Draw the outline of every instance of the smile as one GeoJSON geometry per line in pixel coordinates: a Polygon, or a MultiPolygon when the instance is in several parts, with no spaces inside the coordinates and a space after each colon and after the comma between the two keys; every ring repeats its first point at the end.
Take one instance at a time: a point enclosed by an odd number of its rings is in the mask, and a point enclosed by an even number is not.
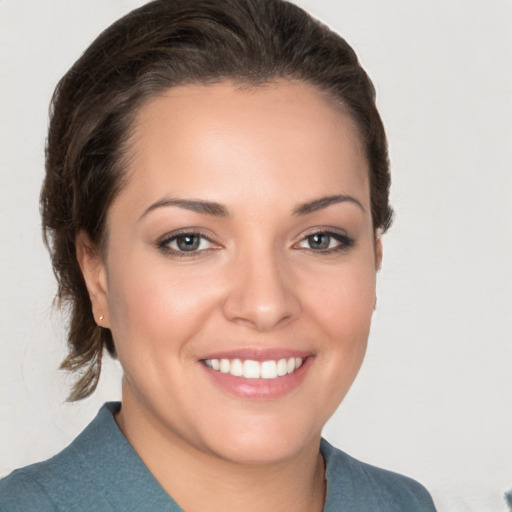
{"type": "Polygon", "coordinates": [[[224,358],[220,359],[207,359],[203,361],[206,366],[217,372],[247,379],[265,379],[270,380],[285,376],[294,372],[302,366],[304,359],[300,357],[292,357],[288,358],[283,358],[276,360],[255,361],[255,360],[228,359],[224,358]]]}

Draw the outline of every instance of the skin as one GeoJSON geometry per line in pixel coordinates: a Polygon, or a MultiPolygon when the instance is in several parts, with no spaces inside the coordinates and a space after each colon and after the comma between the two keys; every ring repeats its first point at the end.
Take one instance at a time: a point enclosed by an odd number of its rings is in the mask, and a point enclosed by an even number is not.
{"type": "Polygon", "coordinates": [[[367,164],[353,121],[325,97],[307,84],[282,81],[246,89],[227,83],[205,86],[185,86],[172,89],[142,107],[132,134],[127,182],[109,210],[107,249],[100,254],[83,234],[79,235],[77,253],[91,297],[95,318],[104,317],[100,324],[111,329],[124,373],[122,407],[116,422],[159,482],[187,512],[203,510],[322,510],[325,492],[324,467],[319,448],[322,427],[347,393],[363,361],[375,299],[375,279],[382,249],[372,227],[367,164]],[[280,397],[270,399],[240,397],[215,384],[201,360],[209,354],[237,349],[265,350],[274,348],[304,351],[310,355],[307,370],[298,387],[280,397]],[[162,241],[182,229],[208,236],[195,251],[176,253],[179,248],[175,239],[162,248],[162,241]],[[182,204],[161,204],[168,199],[213,201],[227,211],[224,216],[190,210],[182,204]],[[333,195],[350,196],[351,200],[326,204],[312,212],[297,215],[298,206],[333,195]],[[342,241],[328,237],[329,249],[319,249],[308,236],[315,232],[335,232],[342,241]]]}

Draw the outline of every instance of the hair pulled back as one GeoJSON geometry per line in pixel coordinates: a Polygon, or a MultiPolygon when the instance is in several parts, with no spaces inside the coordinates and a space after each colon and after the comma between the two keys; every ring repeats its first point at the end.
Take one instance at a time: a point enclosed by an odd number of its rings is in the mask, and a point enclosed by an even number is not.
{"type": "Polygon", "coordinates": [[[69,400],[80,400],[93,392],[99,379],[104,348],[115,357],[115,347],[110,330],[98,327],[93,316],[89,295],[77,260],[75,243],[78,233],[85,232],[97,248],[103,247],[106,235],[105,221],[110,204],[122,186],[124,161],[131,128],[136,114],[145,101],[171,87],[195,83],[207,84],[227,80],[237,83],[255,85],[282,78],[305,81],[326,93],[352,117],[358,128],[370,167],[370,191],[373,226],[384,231],[390,226],[392,214],[388,199],[390,180],[385,132],[375,105],[375,93],[372,83],[346,41],[295,5],[281,0],[155,0],[133,11],[113,24],[96,39],[58,84],[52,99],[46,153],[46,175],[41,194],[41,205],[44,239],[49,249],[58,283],[57,299],[60,305],[69,307],[68,354],[61,367],[78,373],[69,400]]]}

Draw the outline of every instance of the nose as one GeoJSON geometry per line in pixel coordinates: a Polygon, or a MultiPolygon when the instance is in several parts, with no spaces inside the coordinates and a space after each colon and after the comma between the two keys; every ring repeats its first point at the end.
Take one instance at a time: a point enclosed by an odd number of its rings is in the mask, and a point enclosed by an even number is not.
{"type": "Polygon", "coordinates": [[[223,304],[223,314],[229,320],[244,325],[252,329],[262,332],[270,331],[287,325],[297,318],[302,310],[296,287],[296,283],[290,268],[284,261],[278,261],[277,257],[253,257],[243,257],[241,261],[230,268],[229,279],[231,284],[228,295],[223,304]]]}

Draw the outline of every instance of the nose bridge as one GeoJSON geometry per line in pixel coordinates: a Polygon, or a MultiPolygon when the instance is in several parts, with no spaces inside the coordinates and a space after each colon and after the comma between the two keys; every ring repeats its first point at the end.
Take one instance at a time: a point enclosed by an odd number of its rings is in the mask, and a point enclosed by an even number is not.
{"type": "Polygon", "coordinates": [[[225,315],[231,320],[240,322],[260,331],[266,331],[282,325],[292,320],[300,310],[300,303],[294,292],[294,281],[290,266],[286,263],[286,259],[276,248],[266,244],[260,244],[257,248],[253,246],[251,250],[239,254],[233,268],[233,273],[229,278],[232,283],[229,293],[224,304],[225,315]]]}

